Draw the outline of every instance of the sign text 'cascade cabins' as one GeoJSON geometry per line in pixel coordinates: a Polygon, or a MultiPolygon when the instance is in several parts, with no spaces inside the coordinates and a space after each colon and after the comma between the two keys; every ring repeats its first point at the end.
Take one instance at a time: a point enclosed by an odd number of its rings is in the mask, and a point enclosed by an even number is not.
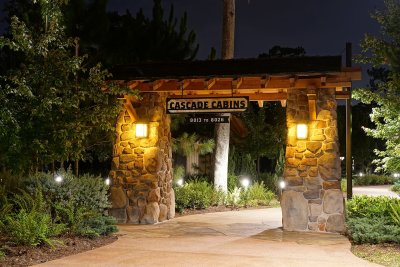
{"type": "Polygon", "coordinates": [[[248,97],[212,97],[210,98],[167,98],[166,104],[167,106],[167,113],[173,114],[192,113],[220,113],[241,112],[245,111],[248,107],[249,100],[248,97]]]}

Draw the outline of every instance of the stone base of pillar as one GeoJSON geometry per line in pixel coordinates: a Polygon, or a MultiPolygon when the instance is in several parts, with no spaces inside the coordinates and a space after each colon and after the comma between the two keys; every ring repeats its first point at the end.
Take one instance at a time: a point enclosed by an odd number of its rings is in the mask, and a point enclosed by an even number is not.
{"type": "Polygon", "coordinates": [[[284,230],[299,231],[345,232],[344,207],[344,200],[340,185],[340,166],[335,93],[335,89],[317,89],[316,104],[316,116],[310,116],[309,100],[307,94],[307,90],[294,89],[288,91],[287,114],[288,138],[287,142],[284,178],[287,185],[282,194],[281,203],[283,219],[283,226],[284,230]],[[309,136],[304,140],[298,140],[296,136],[296,123],[308,121],[309,136]]]}
{"type": "Polygon", "coordinates": [[[118,118],[116,129],[116,140],[114,147],[112,164],[110,175],[112,182],[110,198],[112,206],[109,210],[109,214],[115,217],[119,223],[142,224],[152,224],[170,219],[175,216],[175,199],[172,187],[172,159],[170,125],[170,119],[165,110],[165,97],[155,94],[143,94],[141,101],[132,101],[132,107],[138,117],[133,117],[131,112],[124,110],[118,118]],[[136,122],[148,124],[148,138],[135,138],[136,122]]]}

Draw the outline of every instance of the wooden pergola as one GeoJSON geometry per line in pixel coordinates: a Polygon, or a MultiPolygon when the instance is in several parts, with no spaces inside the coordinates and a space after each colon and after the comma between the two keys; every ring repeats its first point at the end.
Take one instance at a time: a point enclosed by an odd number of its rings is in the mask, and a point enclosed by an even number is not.
{"type": "Polygon", "coordinates": [[[196,98],[203,97],[248,96],[250,101],[281,101],[283,105],[287,99],[287,90],[299,88],[310,90],[310,94],[314,93],[316,88],[336,88],[336,99],[350,99],[351,80],[361,80],[361,71],[359,67],[353,68],[341,67],[341,56],[326,56],[324,57],[310,57],[288,58],[230,60],[181,62],[153,62],[120,66],[113,69],[113,80],[117,80],[132,89],[142,92],[165,93],[172,97],[196,98]]]}
{"type": "MultiPolygon", "coordinates": [[[[352,81],[361,79],[361,67],[351,67],[351,56],[346,58],[346,67],[342,67],[342,56],[322,56],[320,57],[269,58],[263,59],[241,59],[206,61],[160,62],[151,62],[117,66],[112,70],[113,80],[132,89],[144,93],[162,93],[174,98],[193,98],[214,97],[247,96],[250,101],[257,101],[259,106],[263,106],[263,101],[280,101],[282,106],[286,106],[286,102],[288,98],[288,90],[297,89],[307,89],[310,117],[315,113],[315,105],[317,90],[328,88],[335,88],[335,95],[337,100],[346,100],[346,111],[347,115],[346,124],[346,165],[348,180],[348,185],[351,181],[351,152],[350,148],[351,114],[351,91],[352,81]]],[[[351,185],[347,196],[351,196],[351,185]]]]}

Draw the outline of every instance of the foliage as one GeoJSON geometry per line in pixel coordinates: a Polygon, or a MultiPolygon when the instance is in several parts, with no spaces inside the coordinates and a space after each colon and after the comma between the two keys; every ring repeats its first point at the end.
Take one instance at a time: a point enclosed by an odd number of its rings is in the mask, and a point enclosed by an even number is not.
{"type": "Polygon", "coordinates": [[[242,189],[239,187],[234,187],[233,190],[229,191],[228,192],[226,198],[226,203],[228,206],[232,206],[235,207],[239,206],[239,203],[241,199],[241,193],[242,189]]]}
{"type": "Polygon", "coordinates": [[[258,180],[261,183],[269,190],[277,194],[280,192],[280,189],[278,184],[279,180],[278,175],[269,173],[261,173],[258,177],[257,181],[258,180]]]}
{"type": "Polygon", "coordinates": [[[381,10],[375,11],[372,16],[381,26],[380,36],[373,36],[367,34],[361,44],[362,49],[362,53],[358,58],[359,62],[372,64],[377,68],[382,67],[387,69],[387,77],[381,80],[376,81],[373,87],[369,88],[359,89],[353,95],[362,102],[368,104],[372,103],[375,105],[370,115],[371,121],[375,124],[375,128],[365,128],[366,133],[372,137],[384,140],[386,148],[382,150],[376,150],[376,154],[381,158],[378,162],[383,169],[397,171],[400,167],[400,140],[397,135],[400,130],[399,115],[400,98],[398,97],[400,92],[400,66],[399,62],[400,54],[400,26],[400,2],[397,0],[385,0],[385,9],[381,10]]]}
{"type": "Polygon", "coordinates": [[[395,192],[399,194],[400,194],[400,180],[396,180],[398,181],[395,181],[393,187],[392,185],[390,189],[395,192]]]}
{"type": "Polygon", "coordinates": [[[378,185],[393,184],[394,180],[395,179],[391,176],[383,175],[370,174],[366,174],[362,176],[355,176],[354,179],[354,184],[357,185],[378,185]]]}
{"type": "Polygon", "coordinates": [[[207,154],[212,152],[215,146],[215,143],[213,139],[209,139],[203,140],[195,133],[191,134],[189,134],[185,132],[179,137],[174,140],[173,146],[173,150],[178,153],[182,155],[187,156],[193,153],[198,153],[201,155],[207,154]]]}
{"type": "Polygon", "coordinates": [[[181,165],[176,165],[178,166],[174,166],[173,173],[173,180],[175,184],[179,179],[183,179],[185,175],[185,168],[181,165]]]}
{"type": "Polygon", "coordinates": [[[197,209],[201,209],[208,208],[212,203],[211,202],[213,198],[214,191],[215,189],[208,183],[205,181],[194,180],[187,183],[180,187],[175,187],[176,205],[177,209],[181,211],[186,208],[197,209]]]}
{"type": "Polygon", "coordinates": [[[240,202],[245,206],[265,206],[270,205],[271,201],[275,199],[275,194],[272,192],[266,189],[263,183],[264,182],[259,183],[255,182],[246,189],[242,190],[240,196],[241,200],[240,202]]]}
{"type": "Polygon", "coordinates": [[[388,219],[386,220],[391,221],[391,218],[389,208],[389,204],[392,203],[396,204],[400,203],[399,199],[390,198],[385,196],[380,196],[376,197],[363,195],[355,195],[351,200],[347,201],[347,214],[349,218],[359,218],[363,217],[370,218],[382,217],[388,219]]]}
{"type": "Polygon", "coordinates": [[[115,218],[109,216],[105,216],[98,212],[94,212],[94,211],[87,208],[73,205],[71,201],[67,205],[63,205],[60,203],[55,204],[56,215],[58,220],[67,225],[68,230],[70,234],[83,236],[91,238],[97,237],[101,235],[108,235],[117,231],[115,218]]]}
{"type": "Polygon", "coordinates": [[[377,197],[363,196],[354,196],[353,199],[347,202],[347,224],[349,233],[355,243],[372,243],[395,242],[400,243],[400,226],[398,223],[398,213],[400,210],[400,200],[398,199],[381,196],[377,197]]]}
{"type": "Polygon", "coordinates": [[[384,218],[351,218],[353,219],[348,219],[347,223],[349,230],[351,236],[354,242],[358,244],[363,243],[371,243],[375,244],[378,243],[393,242],[400,243],[400,227],[393,225],[387,223],[384,218]]]}
{"type": "Polygon", "coordinates": [[[47,202],[51,205],[58,203],[64,206],[70,204],[76,208],[80,207],[97,212],[101,213],[110,206],[108,195],[108,185],[106,185],[102,177],[85,174],[78,177],[74,176],[70,171],[58,173],[64,178],[61,183],[56,182],[52,173],[38,173],[28,178],[26,182],[28,190],[33,191],[40,190],[43,194],[47,202]]]}
{"type": "Polygon", "coordinates": [[[240,185],[239,178],[240,177],[236,175],[231,173],[228,173],[228,191],[234,190],[235,187],[239,187],[240,185]]]}
{"type": "Polygon", "coordinates": [[[43,243],[54,245],[50,238],[50,237],[58,235],[65,230],[65,224],[54,223],[49,213],[45,208],[45,203],[40,192],[37,193],[34,197],[22,190],[21,194],[15,196],[13,200],[15,211],[5,216],[3,230],[11,239],[15,244],[24,245],[36,246],[43,243]]]}
{"type": "Polygon", "coordinates": [[[241,114],[241,117],[244,121],[248,129],[248,134],[238,147],[238,149],[242,155],[249,155],[252,161],[257,160],[257,173],[260,173],[260,158],[265,157],[271,159],[278,159],[280,151],[285,142],[286,131],[285,122],[285,110],[277,103],[268,102],[261,108],[251,105],[247,111],[241,114]]]}
{"type": "Polygon", "coordinates": [[[400,226],[400,202],[396,203],[389,203],[390,210],[389,211],[393,221],[399,228],[400,226]]]}
{"type": "Polygon", "coordinates": [[[80,40],[67,37],[64,30],[62,10],[65,1],[43,1],[36,2],[33,7],[41,12],[39,27],[26,23],[16,16],[11,18],[11,38],[0,36],[0,48],[6,48],[17,53],[22,57],[19,65],[10,69],[0,77],[0,99],[1,107],[0,136],[2,141],[0,147],[0,155],[2,159],[2,164],[15,170],[34,171],[41,165],[55,161],[67,159],[76,160],[84,159],[87,151],[92,148],[105,143],[110,144],[116,116],[120,110],[116,95],[129,92],[111,84],[107,91],[101,90],[110,74],[98,64],[88,68],[85,65],[86,56],[74,55],[74,51],[80,40]]]}

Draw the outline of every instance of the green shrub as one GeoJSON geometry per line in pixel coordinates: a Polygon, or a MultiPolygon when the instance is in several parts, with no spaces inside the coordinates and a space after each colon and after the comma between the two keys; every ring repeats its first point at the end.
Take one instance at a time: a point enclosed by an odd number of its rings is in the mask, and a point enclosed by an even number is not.
{"type": "Polygon", "coordinates": [[[3,230],[10,238],[14,242],[19,245],[25,245],[36,246],[43,243],[54,245],[50,238],[50,237],[60,235],[65,229],[65,224],[54,223],[49,213],[45,208],[43,197],[39,191],[34,197],[23,191],[22,190],[21,194],[15,196],[13,200],[14,204],[13,206],[14,210],[10,214],[6,215],[3,224],[2,223],[3,230]]]}
{"type": "Polygon", "coordinates": [[[393,184],[394,180],[395,179],[391,176],[381,175],[369,174],[365,174],[367,175],[359,176],[355,176],[353,182],[354,180],[354,185],[378,185],[393,184]]]}
{"type": "Polygon", "coordinates": [[[70,172],[60,173],[64,180],[60,183],[55,182],[53,174],[48,173],[38,173],[28,178],[26,183],[29,191],[33,192],[37,190],[41,190],[47,202],[51,205],[59,202],[62,205],[66,205],[71,202],[73,206],[79,207],[83,207],[97,212],[101,212],[110,207],[108,196],[108,185],[105,184],[103,178],[98,176],[94,176],[86,174],[78,177],[76,177],[70,172]]]}
{"type": "Polygon", "coordinates": [[[396,225],[400,227],[400,202],[396,203],[392,202],[394,203],[389,203],[390,210],[389,211],[393,221],[396,225]]]}
{"type": "Polygon", "coordinates": [[[393,203],[396,204],[400,203],[400,199],[397,199],[384,196],[380,196],[376,197],[363,195],[360,196],[356,195],[351,200],[347,201],[347,216],[350,218],[375,218],[380,217],[385,218],[391,222],[389,203],[393,203]]]}
{"type": "Polygon", "coordinates": [[[194,180],[187,183],[180,187],[175,187],[176,205],[177,209],[181,211],[186,208],[199,209],[205,208],[209,207],[212,203],[213,196],[215,191],[213,187],[205,181],[194,180]]]}
{"type": "Polygon", "coordinates": [[[351,218],[347,220],[348,229],[351,237],[354,242],[359,244],[364,243],[371,243],[375,244],[378,243],[393,242],[400,243],[400,227],[394,225],[388,224],[386,219],[377,217],[379,218],[351,218]]]}
{"type": "Polygon", "coordinates": [[[107,236],[118,231],[115,218],[110,216],[106,216],[99,214],[98,215],[90,218],[84,221],[83,222],[77,232],[79,235],[91,238],[93,238],[97,237],[101,235],[107,236]]]}
{"type": "Polygon", "coordinates": [[[275,193],[275,194],[279,194],[280,190],[278,183],[279,178],[276,174],[268,173],[260,173],[258,177],[258,181],[263,183],[267,189],[275,193]]]}
{"type": "Polygon", "coordinates": [[[349,233],[355,243],[365,243],[400,242],[400,216],[400,199],[386,197],[384,196],[375,197],[362,195],[364,196],[354,196],[352,200],[347,201],[347,224],[349,233]]]}
{"type": "Polygon", "coordinates": [[[228,186],[228,191],[234,190],[235,187],[239,187],[240,186],[239,181],[239,176],[238,176],[234,174],[228,173],[227,184],[228,182],[227,188],[228,186]]]}
{"type": "Polygon", "coordinates": [[[235,207],[239,206],[239,204],[241,200],[241,191],[242,191],[240,187],[235,187],[233,190],[229,191],[228,192],[226,198],[226,205],[230,206],[235,207]]]}
{"type": "Polygon", "coordinates": [[[390,189],[395,192],[399,194],[400,194],[400,181],[396,181],[393,186],[392,185],[390,189]]]}
{"type": "Polygon", "coordinates": [[[247,189],[243,190],[242,191],[240,195],[241,201],[240,201],[243,205],[248,206],[257,206],[261,205],[265,206],[270,204],[273,199],[275,199],[275,194],[272,192],[266,189],[263,183],[263,182],[258,183],[258,182],[253,183],[255,184],[250,185],[247,189]]]}

